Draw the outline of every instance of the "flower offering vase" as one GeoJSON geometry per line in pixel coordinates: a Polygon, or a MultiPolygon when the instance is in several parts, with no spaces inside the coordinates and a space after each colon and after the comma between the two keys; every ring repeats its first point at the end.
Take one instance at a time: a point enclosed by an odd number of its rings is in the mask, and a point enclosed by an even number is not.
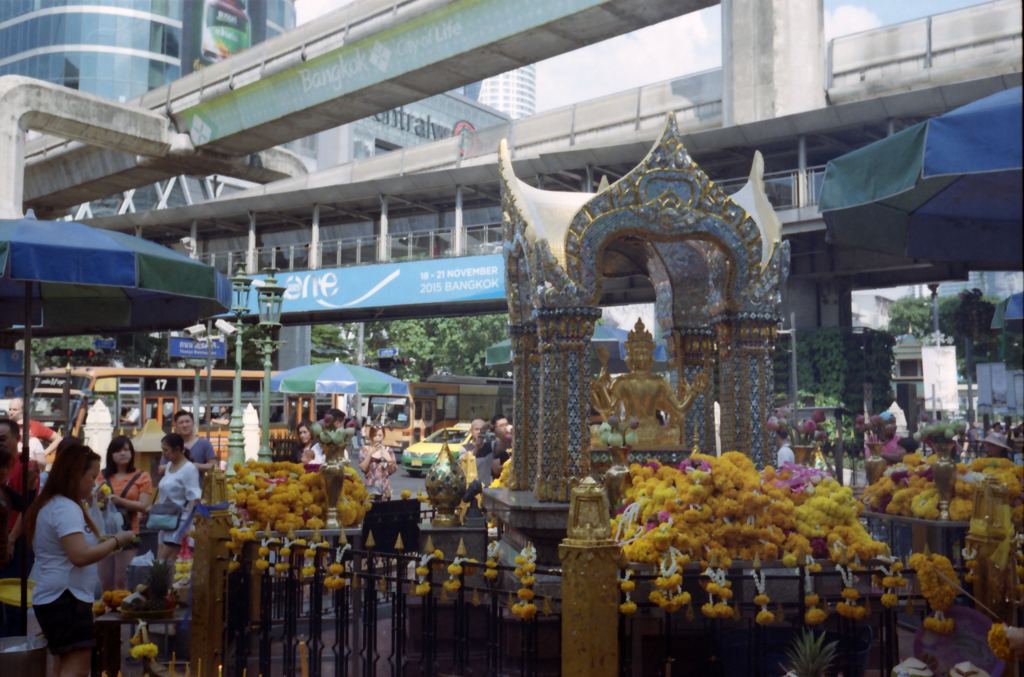
{"type": "Polygon", "coordinates": [[[865,462],[865,472],[868,486],[875,484],[882,476],[888,465],[884,458],[881,455],[881,450],[884,444],[879,442],[870,442],[866,444],[870,450],[871,455],[865,462]]]}
{"type": "Polygon", "coordinates": [[[799,465],[806,467],[811,467],[813,464],[813,457],[816,446],[812,445],[799,445],[797,446],[790,446],[794,453],[795,462],[799,465]]]}
{"type": "Polygon", "coordinates": [[[325,461],[319,472],[323,477],[327,499],[327,517],[325,521],[326,528],[331,529],[344,528],[339,522],[337,515],[337,503],[342,493],[345,474],[344,453],[344,446],[340,445],[329,444],[323,446],[325,461]]]}
{"type": "Polygon", "coordinates": [[[953,443],[933,443],[938,459],[932,464],[933,480],[939,493],[939,499],[940,521],[950,521],[949,508],[950,496],[956,475],[956,466],[952,459],[953,443]]]}
{"type": "Polygon", "coordinates": [[[430,523],[435,527],[454,527],[459,525],[460,521],[456,511],[461,503],[466,490],[467,484],[466,476],[459,463],[454,460],[445,438],[442,449],[427,475],[425,481],[426,490],[429,500],[435,510],[435,514],[430,523]]]}
{"type": "Polygon", "coordinates": [[[618,505],[626,493],[631,481],[629,470],[629,458],[630,446],[608,447],[614,459],[612,466],[605,472],[604,479],[605,490],[608,498],[609,510],[613,518],[618,505]]]}

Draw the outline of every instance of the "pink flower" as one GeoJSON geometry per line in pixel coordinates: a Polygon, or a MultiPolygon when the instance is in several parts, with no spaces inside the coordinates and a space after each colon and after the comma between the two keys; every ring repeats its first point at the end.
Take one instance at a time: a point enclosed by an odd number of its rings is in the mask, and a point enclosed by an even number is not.
{"type": "Polygon", "coordinates": [[[659,511],[659,519],[661,523],[667,523],[670,519],[670,515],[668,511],[659,511]]]}

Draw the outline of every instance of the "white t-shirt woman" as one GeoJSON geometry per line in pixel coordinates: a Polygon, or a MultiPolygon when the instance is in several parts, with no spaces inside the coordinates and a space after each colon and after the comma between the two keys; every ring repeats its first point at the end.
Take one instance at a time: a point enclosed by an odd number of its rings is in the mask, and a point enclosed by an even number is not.
{"type": "MultiPolygon", "coordinates": [[[[184,440],[180,434],[172,433],[163,438],[161,442],[163,457],[167,462],[163,476],[158,484],[159,504],[172,503],[182,508],[181,522],[187,519],[191,507],[200,500],[202,492],[199,469],[185,456],[184,440]]],[[[181,540],[176,532],[180,530],[181,523],[177,530],[160,531],[157,558],[175,560],[181,545],[181,540]]]]}
{"type": "Polygon", "coordinates": [[[79,600],[91,604],[95,599],[95,590],[99,581],[97,563],[77,567],[72,564],[60,539],[71,534],[80,533],[84,535],[86,546],[96,545],[99,541],[98,536],[89,529],[81,507],[68,498],[59,495],[53,497],[38,513],[33,544],[35,555],[35,586],[33,590],[32,601],[34,605],[46,604],[55,600],[67,589],[79,600]]]}

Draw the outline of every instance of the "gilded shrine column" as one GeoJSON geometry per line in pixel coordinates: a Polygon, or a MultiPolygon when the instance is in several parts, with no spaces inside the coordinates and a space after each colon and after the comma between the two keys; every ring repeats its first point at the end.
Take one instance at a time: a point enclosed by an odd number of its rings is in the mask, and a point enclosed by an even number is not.
{"type": "Polygon", "coordinates": [[[721,429],[722,451],[740,451],[750,456],[758,470],[775,463],[775,446],[765,424],[774,406],[774,385],[773,362],[774,345],[777,337],[777,318],[771,313],[744,312],[720,318],[714,323],[719,351],[719,400],[721,411],[721,429]]]}
{"type": "MultiPolygon", "coordinates": [[[[675,355],[675,366],[678,385],[692,384],[695,376],[702,373],[707,376],[710,384],[712,380],[712,366],[715,360],[715,330],[709,327],[701,328],[691,328],[683,327],[673,329],[670,334],[675,355]]],[[[680,442],[684,447],[692,448],[694,432],[697,433],[699,449],[702,453],[714,455],[716,451],[714,408],[714,393],[704,393],[697,396],[687,415],[680,442]]],[[[684,394],[680,387],[678,394],[681,400],[684,394]]]]}
{"type": "Polygon", "coordinates": [[[589,306],[568,306],[537,309],[537,319],[540,359],[540,444],[534,451],[537,459],[534,492],[538,501],[568,502],[571,490],[590,473],[589,436],[590,389],[590,343],[595,323],[601,315],[601,308],[589,306]]]}
{"type": "Polygon", "coordinates": [[[535,324],[517,325],[513,324],[508,327],[512,351],[514,385],[513,434],[513,452],[508,486],[510,490],[529,490],[533,487],[537,464],[537,450],[540,444],[540,375],[541,371],[537,329],[535,324]]]}

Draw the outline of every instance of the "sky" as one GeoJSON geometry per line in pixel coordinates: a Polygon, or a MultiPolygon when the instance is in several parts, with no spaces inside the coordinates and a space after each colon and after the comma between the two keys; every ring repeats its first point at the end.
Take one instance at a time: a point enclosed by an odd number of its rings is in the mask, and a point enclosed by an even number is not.
{"type": "MultiPolygon", "coordinates": [[[[721,6],[713,7],[671,20],[537,63],[537,108],[540,112],[721,66],[721,6]]],[[[826,40],[878,27],[907,21],[980,3],[976,0],[865,0],[855,3],[844,0],[824,0],[826,40]]],[[[297,22],[303,24],[347,4],[353,0],[296,0],[297,22]]]]}

